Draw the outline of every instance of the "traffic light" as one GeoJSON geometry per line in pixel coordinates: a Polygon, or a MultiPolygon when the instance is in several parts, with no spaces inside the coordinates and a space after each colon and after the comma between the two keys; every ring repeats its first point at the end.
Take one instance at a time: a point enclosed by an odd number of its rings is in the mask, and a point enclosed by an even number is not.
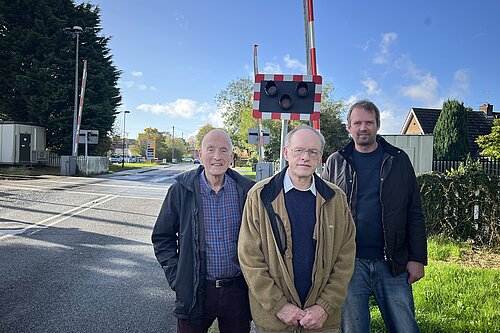
{"type": "Polygon", "coordinates": [[[257,74],[255,78],[253,118],[301,120],[318,120],[320,113],[322,78],[316,75],[293,75],[271,74],[257,74]]]}

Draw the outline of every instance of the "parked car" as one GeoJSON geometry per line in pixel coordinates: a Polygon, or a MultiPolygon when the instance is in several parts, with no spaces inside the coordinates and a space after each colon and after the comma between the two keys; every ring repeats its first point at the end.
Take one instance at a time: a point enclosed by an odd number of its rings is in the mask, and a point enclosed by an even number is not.
{"type": "Polygon", "coordinates": [[[193,162],[193,164],[200,164],[200,160],[198,159],[194,159],[193,162]]]}
{"type": "Polygon", "coordinates": [[[194,161],[193,158],[189,157],[184,157],[182,158],[182,162],[194,163],[192,162],[194,161]]]}
{"type": "Polygon", "coordinates": [[[118,155],[111,155],[109,158],[109,162],[113,164],[114,163],[121,163],[122,161],[122,157],[118,155]]]}

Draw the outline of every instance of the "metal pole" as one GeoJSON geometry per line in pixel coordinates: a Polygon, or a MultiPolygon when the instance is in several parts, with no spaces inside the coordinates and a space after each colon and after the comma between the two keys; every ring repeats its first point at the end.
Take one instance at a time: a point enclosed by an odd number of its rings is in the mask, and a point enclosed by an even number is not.
{"type": "Polygon", "coordinates": [[[75,145],[76,145],[76,126],[77,122],[78,104],[78,64],[79,42],[79,33],[75,32],[76,38],[76,45],[75,66],[75,79],[74,100],[74,109],[73,130],[72,152],[72,156],[77,156],[75,145]]]}
{"type": "Polygon", "coordinates": [[[126,118],[126,114],[131,112],[127,110],[124,111],[123,129],[123,133],[122,150],[122,168],[124,168],[125,149],[125,136],[126,130],[125,132],[126,118]]]}
{"type": "MultiPolygon", "coordinates": [[[[315,42],[314,23],[313,0],[304,0],[304,10],[305,24],[306,40],[307,70],[308,74],[317,75],[316,52],[315,42]]],[[[319,131],[320,129],[320,120],[314,120],[313,123],[313,127],[319,131]]]]}
{"type": "Polygon", "coordinates": [[[173,125],[172,140],[172,158],[171,162],[173,163],[174,159],[174,152],[175,138],[174,134],[175,132],[175,128],[173,125]]]}
{"type": "Polygon", "coordinates": [[[285,138],[288,132],[288,120],[286,119],[282,119],[281,138],[281,142],[280,149],[281,147],[280,154],[280,170],[282,170],[284,169],[286,165],[286,161],[284,157],[283,149],[285,145],[285,138]]]}

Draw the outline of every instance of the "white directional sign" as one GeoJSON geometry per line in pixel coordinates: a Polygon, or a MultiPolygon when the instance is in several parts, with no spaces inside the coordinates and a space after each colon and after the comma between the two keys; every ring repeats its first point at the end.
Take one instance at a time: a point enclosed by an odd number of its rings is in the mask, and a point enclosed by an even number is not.
{"type": "Polygon", "coordinates": [[[99,131],[97,130],[80,130],[79,133],[79,143],[84,144],[98,144],[99,131]]]}

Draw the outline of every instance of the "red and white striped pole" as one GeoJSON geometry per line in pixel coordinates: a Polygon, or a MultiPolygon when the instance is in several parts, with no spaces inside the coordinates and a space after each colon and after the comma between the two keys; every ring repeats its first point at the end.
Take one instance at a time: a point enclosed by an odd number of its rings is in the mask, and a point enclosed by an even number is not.
{"type": "MultiPolygon", "coordinates": [[[[259,153],[260,161],[264,161],[265,157],[264,150],[264,140],[262,124],[262,119],[258,117],[258,125],[259,145],[259,153]]],[[[254,43],[254,74],[257,76],[258,72],[257,49],[258,45],[254,43]]]]}
{"type": "MultiPolygon", "coordinates": [[[[307,17],[306,28],[306,42],[308,50],[308,54],[310,61],[308,61],[308,74],[317,75],[316,52],[315,42],[314,27],[314,19],[313,4],[313,0],[303,0],[308,3],[303,5],[305,9],[307,17]]],[[[318,130],[320,130],[320,120],[313,120],[313,127],[318,130]]]]}

